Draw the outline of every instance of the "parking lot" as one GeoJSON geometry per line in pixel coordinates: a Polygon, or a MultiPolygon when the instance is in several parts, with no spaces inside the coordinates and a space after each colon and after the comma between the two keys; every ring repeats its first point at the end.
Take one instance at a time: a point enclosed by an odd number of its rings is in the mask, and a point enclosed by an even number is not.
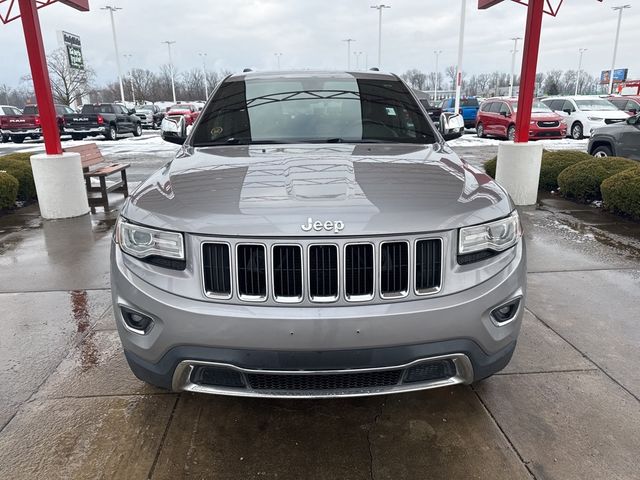
{"type": "MultiPolygon", "coordinates": [[[[640,479],[640,373],[636,367],[640,352],[640,226],[581,205],[545,196],[537,207],[522,209],[528,252],[528,295],[522,331],[513,361],[498,375],[473,385],[370,398],[323,400],[264,400],[171,393],[147,386],[133,377],[122,354],[110,304],[108,258],[115,213],[90,215],[68,220],[43,221],[34,205],[0,218],[0,380],[0,478],[125,478],[256,478],[399,479],[403,478],[562,479],[640,479]]],[[[155,132],[147,132],[141,137],[97,142],[108,160],[131,162],[130,179],[136,183],[170,159],[178,147],[163,142],[155,132]]],[[[478,139],[472,132],[450,144],[469,163],[477,165],[496,154],[497,141],[478,139]]],[[[0,144],[0,152],[41,149],[42,143],[0,144]]],[[[586,148],[586,141],[545,141],[545,148],[586,148]]]]}

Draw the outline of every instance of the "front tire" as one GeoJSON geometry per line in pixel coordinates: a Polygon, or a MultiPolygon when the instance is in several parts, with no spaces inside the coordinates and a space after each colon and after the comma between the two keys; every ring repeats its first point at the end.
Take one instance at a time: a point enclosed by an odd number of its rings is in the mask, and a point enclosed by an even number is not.
{"type": "Polygon", "coordinates": [[[83,135],[73,134],[71,136],[72,140],[76,140],[76,141],[85,139],[83,135]]]}
{"type": "Polygon", "coordinates": [[[596,148],[593,152],[593,156],[598,158],[602,158],[609,157],[613,156],[613,153],[610,147],[603,145],[601,145],[596,148]]]}
{"type": "Polygon", "coordinates": [[[572,125],[571,132],[571,138],[575,140],[579,140],[583,138],[583,127],[581,123],[580,122],[576,122],[572,125]]]}
{"type": "Polygon", "coordinates": [[[477,137],[481,138],[485,138],[485,136],[484,127],[482,123],[479,123],[476,128],[477,137]]]}
{"type": "Polygon", "coordinates": [[[515,140],[515,136],[516,130],[515,125],[510,125],[507,131],[507,137],[509,141],[513,141],[515,140]]]}
{"type": "Polygon", "coordinates": [[[140,123],[136,124],[133,134],[136,137],[140,137],[142,134],[142,127],[140,123]]]}
{"type": "Polygon", "coordinates": [[[12,136],[11,139],[13,143],[21,144],[24,142],[25,138],[24,136],[12,136]]]}
{"type": "Polygon", "coordinates": [[[116,126],[110,125],[106,133],[104,135],[107,140],[115,141],[117,138],[117,131],[115,127],[116,126]]]}
{"type": "Polygon", "coordinates": [[[0,138],[0,143],[8,143],[10,140],[10,136],[8,135],[2,135],[0,138]]]}

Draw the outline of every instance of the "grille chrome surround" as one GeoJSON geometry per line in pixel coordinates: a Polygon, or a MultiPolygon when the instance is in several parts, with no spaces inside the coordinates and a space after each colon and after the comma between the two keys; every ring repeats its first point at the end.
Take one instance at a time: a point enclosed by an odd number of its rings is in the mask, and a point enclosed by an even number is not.
{"type": "Polygon", "coordinates": [[[443,243],[441,238],[419,238],[414,241],[413,251],[414,255],[414,259],[412,264],[414,269],[414,280],[413,284],[414,288],[414,293],[419,296],[429,296],[438,293],[442,289],[444,265],[443,248],[443,243]],[[438,242],[439,256],[438,254],[439,262],[439,271],[435,282],[437,286],[422,290],[418,288],[418,249],[421,242],[438,242]]]}
{"type": "Polygon", "coordinates": [[[267,273],[270,269],[267,257],[267,246],[261,243],[247,243],[243,242],[236,245],[236,254],[235,271],[236,283],[238,291],[238,295],[240,299],[249,302],[261,302],[267,300],[268,292],[268,286],[267,273]],[[242,257],[247,261],[252,261],[252,258],[247,259],[244,247],[256,247],[262,250],[262,267],[265,275],[260,275],[259,268],[260,270],[259,258],[255,267],[259,270],[257,273],[253,271],[254,266],[252,265],[250,270],[246,265],[242,268],[240,267],[241,249],[243,250],[242,257]],[[257,290],[262,290],[260,283],[262,280],[264,287],[264,294],[242,293],[250,288],[247,284],[251,283],[251,289],[254,290],[254,282],[258,282],[257,290]],[[255,278],[248,278],[249,275],[256,275],[255,278]],[[245,270],[242,274],[241,275],[241,270],[245,270]]]}
{"type": "Polygon", "coordinates": [[[437,295],[443,288],[446,261],[453,253],[449,251],[453,244],[450,232],[421,235],[409,235],[399,238],[388,236],[363,239],[352,237],[336,239],[324,238],[295,238],[235,239],[228,237],[196,237],[196,243],[200,256],[196,265],[196,270],[201,279],[202,299],[232,304],[263,303],[269,305],[295,304],[302,306],[309,306],[331,303],[341,305],[390,303],[398,301],[417,300],[433,295],[437,295]],[[347,253],[349,246],[370,245],[373,253],[373,294],[361,295],[353,295],[347,285],[347,253]],[[407,245],[408,261],[406,290],[394,295],[382,292],[382,257],[383,246],[390,243],[403,243],[407,245]],[[311,289],[310,274],[310,253],[314,246],[330,246],[335,249],[337,265],[337,283],[331,290],[337,294],[329,296],[319,296],[311,289]],[[275,272],[278,260],[274,258],[276,247],[297,247],[301,253],[301,261],[302,273],[301,282],[302,296],[288,296],[279,295],[276,283],[275,272]],[[243,291],[238,266],[241,259],[238,253],[241,246],[257,246],[264,249],[265,282],[265,288],[262,295],[250,295],[243,291]],[[223,244],[229,249],[230,269],[230,293],[223,295],[207,290],[207,266],[204,261],[204,252],[207,244],[223,244]],[[439,254],[440,269],[435,288],[426,290],[418,288],[416,276],[418,254],[417,250],[419,242],[425,240],[436,241],[440,243],[439,254]]]}
{"type": "MultiPolygon", "coordinates": [[[[272,265],[270,279],[271,277],[271,291],[273,294],[273,298],[276,302],[283,303],[298,303],[303,300],[304,296],[305,283],[303,270],[303,248],[298,244],[282,244],[278,243],[271,246],[271,261],[272,265]],[[283,279],[277,280],[277,274],[278,276],[276,257],[276,249],[287,248],[298,249],[300,266],[299,271],[300,293],[297,295],[277,295],[277,283],[283,281],[283,279]]],[[[293,264],[294,276],[298,276],[294,273],[298,269],[293,264]]],[[[283,277],[283,273],[281,271],[279,276],[283,277]]]]}
{"type": "MultiPolygon", "coordinates": [[[[310,300],[315,303],[329,303],[337,301],[339,298],[341,285],[339,273],[341,269],[341,265],[338,245],[330,243],[313,243],[309,245],[307,252],[307,266],[308,288],[308,295],[310,300]],[[333,248],[336,257],[335,268],[336,271],[335,276],[335,295],[314,295],[314,288],[312,274],[312,268],[311,263],[312,253],[311,253],[314,248],[333,248]]],[[[324,253],[323,256],[323,270],[324,268],[324,253]]],[[[332,269],[331,264],[328,269],[332,269]]],[[[314,280],[318,281],[318,277],[314,280]]],[[[317,272],[318,268],[315,269],[317,272]]]]}
{"type": "MultiPolygon", "coordinates": [[[[411,275],[412,265],[410,261],[410,243],[405,240],[399,240],[395,241],[385,241],[380,243],[379,266],[380,288],[379,287],[380,297],[384,299],[392,299],[403,298],[407,296],[409,292],[409,286],[411,275]],[[384,292],[383,277],[385,275],[383,261],[384,261],[383,254],[385,246],[389,246],[392,245],[406,245],[406,275],[402,273],[402,263],[399,266],[400,270],[398,278],[398,282],[406,282],[403,288],[391,291],[384,292]]],[[[402,246],[397,253],[403,255],[402,246]]],[[[395,287],[396,279],[392,279],[394,285],[395,287]]],[[[395,264],[396,259],[394,256],[394,268],[395,264]]],[[[391,275],[395,274],[395,268],[391,275]]],[[[396,254],[395,250],[392,254],[396,254]]],[[[402,258],[399,260],[402,262],[402,258]]]]}
{"type": "Polygon", "coordinates": [[[343,293],[345,299],[349,302],[360,302],[372,300],[374,298],[377,284],[377,274],[376,249],[374,244],[370,242],[348,242],[350,243],[345,243],[343,251],[344,264],[343,273],[343,282],[344,286],[343,293]],[[371,273],[372,277],[371,282],[371,293],[361,294],[357,294],[349,293],[348,264],[348,251],[350,247],[355,248],[360,246],[367,246],[371,247],[371,273]]]}
{"type": "Polygon", "coordinates": [[[203,266],[202,285],[205,296],[212,299],[225,300],[231,299],[233,295],[233,279],[234,275],[232,271],[232,267],[235,263],[232,254],[232,249],[230,244],[226,242],[202,242],[200,251],[201,253],[203,266]],[[229,274],[228,278],[229,286],[229,293],[216,292],[208,288],[207,287],[207,274],[206,272],[207,268],[204,264],[204,260],[206,257],[205,250],[207,246],[218,245],[226,247],[229,264],[229,274]]]}

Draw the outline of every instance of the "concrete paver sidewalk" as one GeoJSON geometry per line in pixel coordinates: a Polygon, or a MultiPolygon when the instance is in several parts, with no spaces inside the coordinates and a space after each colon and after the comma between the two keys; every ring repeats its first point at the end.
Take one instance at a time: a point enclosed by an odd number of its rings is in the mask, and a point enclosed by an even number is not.
{"type": "Polygon", "coordinates": [[[594,211],[550,198],[543,209],[522,211],[529,250],[529,292],[523,329],[513,361],[503,372],[476,385],[374,398],[301,401],[242,399],[165,392],[141,383],[129,371],[121,351],[111,310],[108,280],[108,249],[114,216],[101,214],[57,222],[42,222],[33,207],[0,220],[0,478],[119,478],[127,479],[224,478],[291,478],[400,479],[404,478],[559,479],[640,479],[640,368],[640,250],[629,235],[635,226],[607,217],[588,215],[594,211]]]}

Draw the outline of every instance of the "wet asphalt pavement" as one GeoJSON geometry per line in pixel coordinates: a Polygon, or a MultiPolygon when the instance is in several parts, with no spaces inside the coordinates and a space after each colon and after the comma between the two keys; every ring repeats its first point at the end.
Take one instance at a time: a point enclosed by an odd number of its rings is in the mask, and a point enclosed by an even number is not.
{"type": "MultiPolygon", "coordinates": [[[[541,207],[522,210],[529,252],[527,311],[513,362],[501,373],[479,384],[382,397],[312,401],[246,399],[170,393],[145,385],[130,373],[121,351],[110,305],[108,251],[115,214],[99,214],[69,220],[43,221],[34,205],[0,219],[0,479],[147,479],[205,478],[350,479],[640,479],[640,225],[553,197],[543,197],[541,207]]],[[[108,159],[132,161],[132,180],[140,179],[172,156],[167,149],[151,153],[129,152],[124,144],[101,146],[108,159]]],[[[494,155],[491,147],[465,147],[459,152],[473,164],[494,155]]]]}

